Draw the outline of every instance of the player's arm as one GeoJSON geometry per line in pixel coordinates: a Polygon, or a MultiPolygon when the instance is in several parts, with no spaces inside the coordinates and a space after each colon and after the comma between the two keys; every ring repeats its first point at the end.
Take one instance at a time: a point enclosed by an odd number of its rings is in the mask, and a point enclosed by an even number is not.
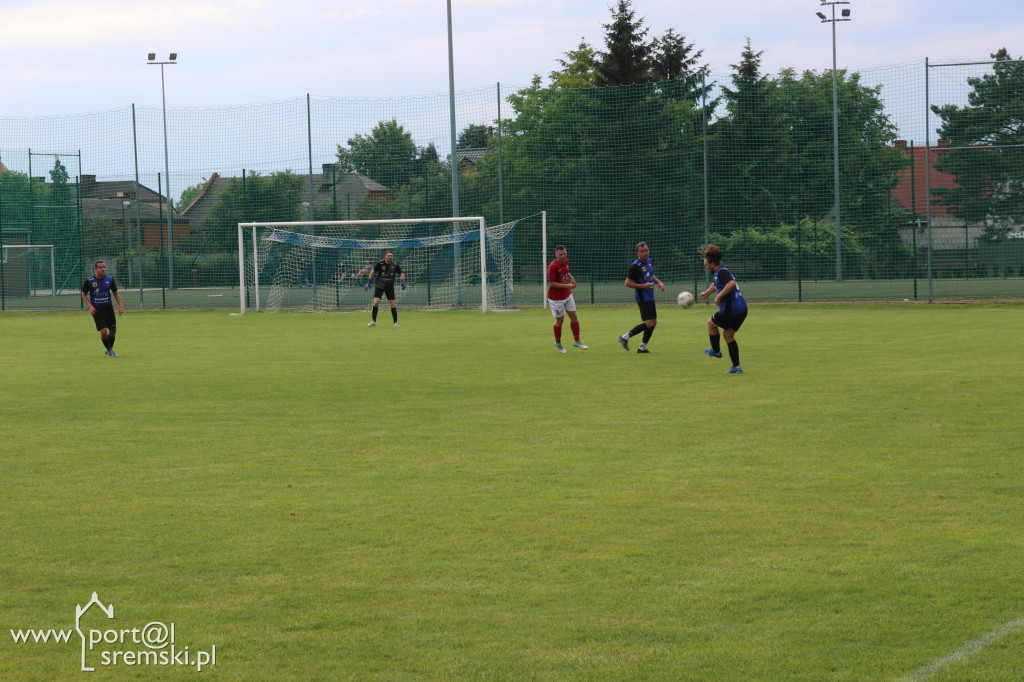
{"type": "Polygon", "coordinates": [[[396,274],[400,275],[400,285],[402,290],[406,290],[406,279],[405,274],[402,270],[400,266],[397,266],[396,270],[396,274]]]}
{"type": "Polygon", "coordinates": [[[377,271],[377,267],[375,265],[370,271],[368,276],[369,278],[367,282],[364,287],[364,290],[369,290],[372,283],[375,275],[377,271]]]}
{"type": "Polygon", "coordinates": [[[716,296],[714,300],[716,304],[721,305],[721,302],[726,299],[737,286],[735,280],[730,280],[716,296]]]}
{"type": "Polygon", "coordinates": [[[91,315],[95,315],[96,311],[91,302],[85,290],[82,293],[82,298],[86,305],[88,310],[91,315]]]}
{"type": "Polygon", "coordinates": [[[568,288],[575,288],[577,287],[577,283],[575,279],[571,274],[572,273],[567,273],[568,276],[571,281],[571,287],[568,288]]]}
{"type": "Polygon", "coordinates": [[[655,283],[658,286],[661,291],[665,291],[665,287],[663,283],[657,277],[652,275],[653,281],[654,279],[654,284],[652,284],[652,289],[655,283]]]}
{"type": "Polygon", "coordinates": [[[123,315],[124,309],[121,297],[115,281],[113,279],[111,282],[111,292],[114,297],[118,303],[118,309],[119,315],[123,315]]]}
{"type": "Polygon", "coordinates": [[[639,268],[634,264],[630,269],[625,282],[626,287],[634,289],[648,289],[651,285],[648,283],[639,283],[638,280],[641,279],[639,268]]]}

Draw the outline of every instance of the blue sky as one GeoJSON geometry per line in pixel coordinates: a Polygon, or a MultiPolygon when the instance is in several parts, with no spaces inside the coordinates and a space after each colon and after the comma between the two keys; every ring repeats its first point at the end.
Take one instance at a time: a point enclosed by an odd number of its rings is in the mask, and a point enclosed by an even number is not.
{"type": "MultiPolygon", "coordinates": [[[[146,64],[146,53],[177,51],[180,63],[166,68],[169,107],[220,107],[302,97],[374,98],[444,93],[448,90],[446,1],[440,0],[63,0],[0,0],[0,117],[54,116],[138,106],[160,106],[160,69],[146,64]]],[[[1015,57],[1024,54],[1024,3],[1019,0],[851,0],[852,22],[838,24],[838,66],[857,70],[934,59],[978,59],[1005,45],[1015,57]]],[[[612,0],[453,0],[453,15],[456,90],[501,84],[506,88],[528,84],[534,73],[547,77],[557,59],[584,39],[599,49],[612,0]]],[[[671,27],[695,44],[714,73],[727,74],[749,36],[756,50],[764,50],[763,69],[771,74],[783,67],[820,70],[831,67],[831,30],[817,20],[818,0],[738,0],[716,3],[669,0],[634,0],[634,7],[654,36],[671,27]]]]}

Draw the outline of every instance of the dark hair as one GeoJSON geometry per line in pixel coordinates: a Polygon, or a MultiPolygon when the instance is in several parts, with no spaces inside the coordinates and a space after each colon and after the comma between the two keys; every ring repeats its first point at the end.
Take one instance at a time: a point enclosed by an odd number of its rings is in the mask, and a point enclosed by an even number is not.
{"type": "Polygon", "coordinates": [[[105,261],[101,260],[97,260],[94,264],[94,269],[101,263],[105,265],[105,261]]]}
{"type": "Polygon", "coordinates": [[[565,246],[563,245],[557,245],[554,250],[556,253],[560,251],[565,251],[567,250],[565,246]]]}
{"type": "Polygon", "coordinates": [[[723,257],[723,253],[720,247],[712,244],[705,247],[705,248],[699,252],[707,259],[709,263],[716,264],[721,264],[723,257]]]}
{"type": "Polygon", "coordinates": [[[637,243],[636,248],[637,252],[641,246],[647,246],[647,243],[642,241],[642,242],[637,243]]]}

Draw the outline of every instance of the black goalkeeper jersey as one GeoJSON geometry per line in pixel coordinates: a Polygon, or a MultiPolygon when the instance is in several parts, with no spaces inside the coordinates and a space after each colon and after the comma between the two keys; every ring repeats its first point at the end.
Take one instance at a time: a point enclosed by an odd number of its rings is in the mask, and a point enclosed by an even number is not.
{"type": "Polygon", "coordinates": [[[374,267],[374,273],[376,277],[376,286],[383,287],[394,284],[396,276],[402,274],[401,268],[395,260],[389,265],[384,260],[380,260],[374,267]]]}

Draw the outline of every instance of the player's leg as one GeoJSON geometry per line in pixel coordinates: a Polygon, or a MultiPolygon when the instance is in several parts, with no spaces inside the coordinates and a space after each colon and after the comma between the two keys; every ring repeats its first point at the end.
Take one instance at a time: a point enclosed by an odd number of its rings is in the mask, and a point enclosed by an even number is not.
{"type": "Polygon", "coordinates": [[[396,303],[393,285],[391,285],[387,291],[390,309],[393,320],[393,325],[397,327],[398,325],[397,303],[396,303]]]}
{"type": "Polygon", "coordinates": [[[715,318],[720,313],[715,313],[708,321],[708,329],[709,339],[711,347],[704,350],[709,357],[721,358],[722,354],[720,348],[721,337],[720,336],[719,327],[716,323],[715,318]]]}
{"type": "Polygon", "coordinates": [[[742,324],[746,316],[746,312],[729,318],[729,324],[722,329],[723,335],[727,345],[732,366],[727,373],[742,373],[742,368],[740,362],[738,344],[735,340],[735,334],[742,324]]]}
{"type": "Polygon", "coordinates": [[[572,302],[567,304],[566,311],[570,319],[570,328],[574,338],[574,347],[584,350],[589,348],[581,342],[580,335],[580,327],[573,297],[570,295],[568,300],[572,302]]]}
{"type": "Polygon", "coordinates": [[[561,335],[565,312],[566,300],[556,300],[548,299],[549,307],[554,318],[553,328],[554,338],[554,344],[557,350],[562,353],[566,352],[564,347],[561,343],[561,335]]]}
{"type": "Polygon", "coordinates": [[[656,305],[654,301],[645,301],[642,310],[642,316],[644,320],[642,341],[638,349],[638,353],[648,353],[647,345],[652,335],[657,323],[656,305]]]}
{"type": "Polygon", "coordinates": [[[368,326],[374,326],[376,323],[377,316],[380,302],[383,292],[378,289],[375,291],[374,296],[371,315],[372,315],[371,323],[368,324],[368,326]]]}

